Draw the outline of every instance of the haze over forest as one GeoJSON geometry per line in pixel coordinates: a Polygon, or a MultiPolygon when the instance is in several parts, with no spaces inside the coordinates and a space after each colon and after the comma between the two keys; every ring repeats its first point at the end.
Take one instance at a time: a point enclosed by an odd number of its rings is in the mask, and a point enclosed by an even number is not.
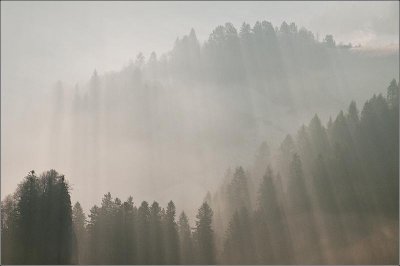
{"type": "Polygon", "coordinates": [[[354,99],[360,105],[374,93],[383,92],[388,81],[398,76],[398,9],[395,2],[378,3],[206,3],[23,3],[4,2],[2,6],[2,195],[10,194],[29,169],[43,170],[54,168],[68,176],[73,188],[71,197],[81,202],[87,210],[107,189],[124,197],[132,194],[137,199],[179,200],[188,207],[197,206],[207,191],[219,184],[227,168],[238,165],[249,166],[258,148],[264,140],[275,149],[287,133],[292,133],[317,112],[324,122],[354,99]],[[206,47],[212,32],[216,42],[223,38],[217,26],[232,21],[239,37],[243,21],[253,28],[257,20],[272,21],[272,27],[278,27],[279,53],[262,46],[263,39],[256,41],[251,48],[241,40],[235,40],[234,32],[229,48],[218,58],[206,47]],[[97,132],[79,132],[83,127],[75,128],[73,123],[81,123],[94,130],[77,105],[79,100],[93,100],[89,87],[90,79],[96,68],[100,82],[99,107],[109,118],[100,118],[97,132]],[[325,35],[333,33],[336,42],[360,44],[362,48],[327,50],[322,43],[325,35]],[[279,32],[283,21],[296,23],[299,39],[287,40],[279,32]],[[216,67],[231,67],[220,77],[210,76],[201,69],[206,69],[215,75],[216,67]],[[98,155],[93,157],[93,144],[84,138],[98,139],[98,155]],[[263,52],[269,69],[266,73],[259,67],[263,52]],[[153,49],[157,56],[157,71],[151,64],[153,49]],[[132,75],[140,64],[140,81],[132,75]],[[135,57],[142,50],[144,57],[142,62],[135,57]],[[307,13],[296,12],[294,7],[303,8],[307,13]],[[205,64],[213,64],[212,60],[218,64],[212,69],[205,64]],[[304,24],[309,27],[306,31],[300,31],[304,24]],[[69,19],[69,14],[74,14],[75,19],[69,19]]]}
{"type": "MultiPolygon", "coordinates": [[[[17,186],[30,170],[40,173],[53,168],[59,173],[47,172],[38,184],[61,173],[68,181],[72,204],[79,201],[85,214],[93,213],[93,206],[113,202],[111,198],[132,199],[124,203],[139,206],[142,201],[156,202],[179,213],[184,210],[190,221],[194,221],[200,205],[207,214],[206,201],[213,211],[217,262],[227,263],[280,263],[278,256],[291,249],[291,262],[339,262],[340,248],[322,244],[319,256],[307,256],[315,251],[315,246],[305,246],[303,251],[286,246],[264,257],[248,253],[233,257],[239,249],[234,242],[234,222],[248,216],[240,212],[243,206],[249,214],[251,223],[265,220],[260,195],[278,195],[272,200],[294,220],[284,228],[274,228],[281,218],[272,222],[273,231],[282,232],[312,222],[294,212],[297,207],[316,214],[322,225],[334,213],[341,213],[348,242],[354,249],[375,250],[375,245],[355,247],[360,235],[352,233],[358,219],[346,213],[361,213],[367,221],[363,233],[390,246],[387,253],[375,254],[368,258],[347,256],[345,262],[379,261],[385,254],[390,264],[393,260],[396,239],[382,237],[374,226],[393,232],[396,222],[395,214],[398,183],[398,150],[389,148],[398,142],[398,133],[395,129],[398,104],[399,53],[398,2],[241,3],[106,3],[1,3],[2,14],[1,185],[2,200],[16,190],[22,193],[24,185],[17,186]],[[329,175],[338,179],[326,206],[314,206],[328,186],[312,178],[329,175]],[[292,190],[294,177],[304,181],[302,191],[292,190]],[[388,160],[376,161],[367,156],[372,150],[388,160]],[[387,179],[376,189],[377,175],[382,173],[387,179]],[[304,206],[292,206],[293,201],[305,199],[304,206]],[[382,144],[382,150],[370,144],[373,140],[382,144]],[[380,130],[374,131],[378,125],[386,129],[387,134],[380,130]],[[351,176],[351,186],[342,180],[351,176]],[[348,206],[351,201],[359,202],[358,206],[348,206]],[[225,198],[224,194],[235,194],[234,198],[225,198]],[[368,202],[368,193],[376,199],[368,202]],[[339,202],[332,208],[333,197],[339,202]],[[349,172],[335,172],[337,167],[349,172]],[[375,220],[376,213],[385,218],[375,220]],[[360,182],[364,176],[369,182],[360,182]],[[346,144],[354,148],[347,151],[346,144]],[[368,165],[369,159],[377,163],[368,165]]],[[[88,255],[79,262],[101,263],[88,255]]],[[[319,232],[306,231],[312,236],[310,241],[320,238],[319,232]]],[[[264,240],[250,239],[255,246],[262,246],[264,240]]],[[[329,241],[333,229],[325,224],[329,241]]],[[[114,253],[104,261],[116,263],[114,253]]]]}

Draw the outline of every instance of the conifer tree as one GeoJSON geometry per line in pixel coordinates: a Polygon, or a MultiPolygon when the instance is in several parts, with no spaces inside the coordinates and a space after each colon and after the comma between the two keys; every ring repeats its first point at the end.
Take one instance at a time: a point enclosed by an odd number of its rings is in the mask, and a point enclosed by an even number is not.
{"type": "Polygon", "coordinates": [[[164,224],[165,231],[164,232],[166,244],[165,249],[165,258],[166,264],[179,264],[179,256],[180,252],[179,247],[179,241],[178,230],[177,225],[175,220],[176,212],[175,204],[171,200],[168,204],[165,215],[164,224]]]}
{"type": "Polygon", "coordinates": [[[157,202],[153,202],[153,203],[150,209],[150,232],[149,239],[150,237],[151,257],[151,264],[155,264],[159,265],[164,263],[164,247],[162,226],[161,213],[161,208],[157,202]]]}
{"type": "Polygon", "coordinates": [[[213,212],[209,206],[205,201],[198,211],[196,223],[195,236],[198,258],[197,264],[215,264],[216,262],[214,244],[214,232],[212,228],[212,222],[213,212]]]}
{"type": "Polygon", "coordinates": [[[193,242],[191,229],[190,227],[188,218],[184,211],[183,211],[179,217],[178,226],[178,230],[180,242],[180,263],[184,265],[191,264],[195,263],[194,256],[195,256],[193,242]]]}
{"type": "Polygon", "coordinates": [[[86,217],[81,206],[79,202],[76,202],[72,210],[72,217],[73,227],[76,238],[76,251],[75,258],[78,264],[83,264],[87,261],[85,259],[86,251],[86,243],[87,239],[86,228],[86,217]]]}
{"type": "Polygon", "coordinates": [[[150,254],[151,254],[150,249],[150,241],[149,237],[150,233],[150,210],[147,202],[144,200],[138,210],[137,227],[136,232],[137,230],[137,264],[150,264],[150,259],[151,261],[150,254]]]}

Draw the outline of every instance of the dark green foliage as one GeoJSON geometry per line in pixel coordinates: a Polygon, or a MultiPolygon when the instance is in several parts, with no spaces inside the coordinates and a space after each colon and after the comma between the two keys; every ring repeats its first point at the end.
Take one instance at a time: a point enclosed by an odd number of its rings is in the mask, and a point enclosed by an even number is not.
{"type": "Polygon", "coordinates": [[[55,170],[50,170],[37,177],[32,170],[25,179],[18,187],[17,191],[13,196],[6,199],[2,204],[2,212],[6,213],[4,218],[2,217],[2,240],[11,242],[2,242],[10,245],[9,248],[2,249],[6,252],[2,258],[2,263],[7,264],[67,264],[74,263],[72,257],[75,240],[72,224],[72,215],[71,204],[68,185],[65,180],[63,175],[59,175],[55,170]]]}

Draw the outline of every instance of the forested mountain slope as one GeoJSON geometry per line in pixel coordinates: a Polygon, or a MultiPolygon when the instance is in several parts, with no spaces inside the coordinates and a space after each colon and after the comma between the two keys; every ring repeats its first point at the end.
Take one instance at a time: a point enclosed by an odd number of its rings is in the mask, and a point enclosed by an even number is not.
{"type": "Polygon", "coordinates": [[[70,188],[64,177],[53,170],[44,173],[38,177],[32,170],[18,187],[17,191],[3,200],[1,206],[2,263],[7,264],[212,264],[392,264],[398,263],[399,141],[399,87],[394,79],[387,90],[387,96],[375,95],[365,103],[360,114],[353,101],[346,112],[342,111],[324,126],[316,114],[309,124],[300,128],[295,137],[288,135],[283,141],[277,154],[269,153],[267,143],[262,144],[252,169],[236,168],[233,174],[228,172],[225,183],[214,193],[209,193],[197,212],[196,223],[191,225],[186,214],[182,212],[177,219],[176,206],[171,200],[164,209],[155,200],[151,205],[145,200],[137,207],[131,196],[124,202],[108,193],[103,196],[100,206],[93,206],[87,218],[78,202],[71,208],[70,188]]]}
{"type": "MultiPolygon", "coordinates": [[[[188,35],[177,39],[171,51],[158,56],[154,53],[146,57],[141,54],[119,71],[100,73],[95,72],[87,84],[79,84],[75,87],[68,86],[72,81],[62,81],[47,95],[37,95],[31,100],[36,107],[35,116],[43,118],[39,120],[21,119],[13,121],[11,125],[18,125],[19,121],[38,121],[34,126],[28,122],[21,126],[19,139],[28,140],[27,132],[43,136],[34,141],[10,142],[15,146],[24,145],[44,154],[51,154],[45,161],[33,158],[29,165],[40,165],[46,168],[55,168],[72,177],[71,182],[81,189],[73,191],[86,209],[101,196],[104,190],[118,191],[125,197],[131,193],[131,186],[120,186],[127,183],[137,188],[138,196],[154,195],[161,202],[167,203],[170,195],[186,209],[194,209],[208,188],[220,183],[224,169],[230,166],[251,164],[254,152],[262,141],[267,139],[271,149],[278,149],[282,135],[297,129],[303,122],[316,113],[324,121],[338,110],[344,109],[352,98],[358,103],[366,101],[369,95],[381,93],[387,81],[398,76],[398,50],[379,49],[373,52],[358,46],[336,44],[333,37],[329,35],[320,39],[306,29],[284,22],[278,28],[265,20],[251,26],[245,23],[237,30],[231,23],[216,27],[205,42],[199,41],[193,29],[188,35]],[[172,167],[177,161],[181,162],[178,168],[172,167]],[[181,194],[190,187],[190,193],[181,194]],[[158,178],[161,172],[164,178],[158,178]]],[[[196,213],[188,213],[192,218],[196,213]]]]}
{"type": "Polygon", "coordinates": [[[398,85],[394,79],[388,87],[386,96],[375,95],[365,103],[360,114],[353,101],[346,112],[341,111],[334,119],[330,119],[325,127],[317,115],[306,125],[301,126],[295,136],[287,135],[276,153],[271,153],[266,142],[262,144],[253,166],[245,172],[242,167],[227,171],[225,182],[214,194],[207,197],[215,214],[214,224],[217,232],[228,232],[227,235],[220,234],[217,241],[226,263],[231,264],[260,263],[276,264],[301,263],[307,264],[318,263],[348,264],[357,263],[394,263],[397,259],[398,242],[399,174],[399,142],[398,85]]]}

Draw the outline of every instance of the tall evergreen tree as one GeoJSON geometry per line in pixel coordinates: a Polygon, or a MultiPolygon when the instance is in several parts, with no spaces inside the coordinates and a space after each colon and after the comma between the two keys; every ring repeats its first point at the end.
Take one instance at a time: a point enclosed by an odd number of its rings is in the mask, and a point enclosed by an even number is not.
{"type": "Polygon", "coordinates": [[[180,242],[180,263],[184,265],[192,264],[195,262],[194,257],[195,256],[193,242],[191,229],[190,227],[188,218],[184,211],[183,211],[179,217],[178,226],[178,230],[180,242]]]}
{"type": "Polygon", "coordinates": [[[387,90],[387,99],[389,106],[393,108],[394,107],[399,105],[399,87],[395,79],[393,79],[390,84],[387,90]]]}
{"type": "Polygon", "coordinates": [[[150,264],[150,259],[151,261],[150,254],[151,254],[150,249],[150,241],[149,237],[150,229],[150,210],[147,202],[144,200],[138,210],[137,227],[136,232],[137,230],[137,264],[150,264]]]}
{"type": "Polygon", "coordinates": [[[9,263],[14,264],[66,264],[75,263],[72,259],[74,237],[72,225],[72,212],[69,191],[69,187],[65,180],[63,175],[59,175],[54,169],[43,173],[39,179],[32,170],[25,179],[18,187],[12,201],[10,199],[5,206],[8,211],[6,220],[2,220],[4,233],[14,241],[10,246],[16,249],[9,253],[5,253],[9,256],[9,263]],[[7,224],[13,220],[13,225],[7,224]]]}
{"type": "Polygon", "coordinates": [[[100,209],[98,206],[94,205],[90,210],[90,214],[88,215],[89,219],[89,221],[87,225],[88,239],[88,260],[90,264],[101,264],[101,259],[100,255],[99,242],[101,241],[100,232],[99,219],[100,213],[100,209]]]}
{"type": "Polygon", "coordinates": [[[150,209],[150,228],[149,233],[151,252],[151,264],[155,264],[159,265],[164,263],[164,247],[162,226],[161,213],[161,208],[157,202],[153,202],[153,203],[150,209]]]}
{"type": "Polygon", "coordinates": [[[85,258],[86,252],[87,239],[86,228],[86,216],[79,202],[76,202],[72,210],[72,217],[73,227],[76,238],[76,249],[75,258],[76,262],[80,264],[84,264],[86,262],[85,258]]]}
{"type": "Polygon", "coordinates": [[[40,194],[39,179],[32,170],[25,179],[25,181],[19,185],[16,193],[17,199],[18,222],[17,222],[19,229],[17,233],[18,242],[20,245],[21,251],[20,255],[17,259],[16,264],[40,264],[44,255],[41,250],[41,246],[36,243],[39,243],[42,231],[41,223],[39,214],[40,212],[40,194]]]}
{"type": "Polygon", "coordinates": [[[122,234],[121,239],[123,252],[122,253],[122,264],[135,264],[136,262],[137,251],[136,248],[136,233],[137,233],[135,229],[136,221],[137,210],[133,203],[133,199],[131,196],[122,204],[122,234]]]}
{"type": "Polygon", "coordinates": [[[251,205],[249,192],[248,179],[242,167],[238,167],[235,172],[229,187],[229,195],[230,211],[232,215],[236,210],[240,210],[243,207],[249,210],[251,205]]]}
{"type": "Polygon", "coordinates": [[[227,264],[251,264],[255,262],[256,258],[255,253],[255,249],[253,235],[253,228],[250,215],[246,208],[242,207],[240,210],[235,212],[230,222],[224,247],[225,259],[227,264]]]}
{"type": "Polygon", "coordinates": [[[197,264],[215,264],[216,262],[214,244],[214,232],[212,228],[212,222],[213,212],[209,206],[205,201],[198,211],[196,223],[195,236],[197,249],[198,259],[197,264]]]}
{"type": "Polygon", "coordinates": [[[164,220],[165,236],[166,245],[165,246],[165,254],[166,264],[179,264],[179,256],[180,252],[179,247],[179,238],[177,225],[175,220],[176,212],[175,204],[171,200],[168,204],[166,211],[164,220]]]}
{"type": "MultiPolygon", "coordinates": [[[[270,166],[268,166],[259,189],[258,212],[257,214],[258,218],[265,222],[265,224],[261,223],[261,226],[266,227],[261,229],[260,232],[256,232],[256,238],[259,238],[258,244],[260,249],[258,253],[261,255],[261,263],[290,263],[293,258],[293,252],[291,244],[287,218],[282,200],[277,192],[279,192],[279,188],[275,183],[279,181],[280,176],[275,176],[270,166]]],[[[260,222],[259,220],[257,225],[260,226],[260,222]]]]}

